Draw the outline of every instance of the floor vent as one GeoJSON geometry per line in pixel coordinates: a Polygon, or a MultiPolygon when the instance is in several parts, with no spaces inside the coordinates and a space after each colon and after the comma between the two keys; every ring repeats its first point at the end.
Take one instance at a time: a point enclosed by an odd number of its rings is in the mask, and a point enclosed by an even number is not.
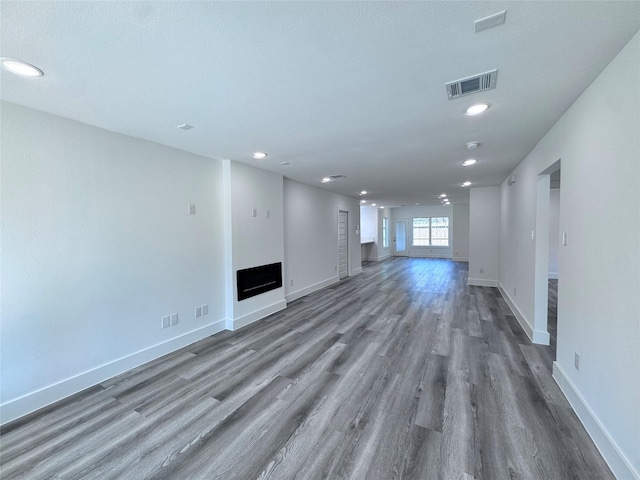
{"type": "Polygon", "coordinates": [[[447,83],[446,87],[449,100],[482,91],[494,89],[496,85],[498,69],[447,83]]]}

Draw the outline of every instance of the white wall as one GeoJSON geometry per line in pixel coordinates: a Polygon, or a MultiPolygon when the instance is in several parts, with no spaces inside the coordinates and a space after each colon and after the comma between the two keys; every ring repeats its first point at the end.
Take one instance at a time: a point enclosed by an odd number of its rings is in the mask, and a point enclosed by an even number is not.
{"type": "Polygon", "coordinates": [[[226,263],[225,274],[228,294],[226,298],[227,328],[233,330],[241,327],[286,307],[283,287],[238,302],[237,295],[236,274],[238,270],[270,264],[284,261],[283,190],[283,179],[282,175],[264,171],[246,164],[229,160],[223,161],[225,206],[225,229],[226,233],[225,252],[226,263]],[[252,216],[255,209],[256,217],[252,216]]]}
{"type": "Polygon", "coordinates": [[[362,243],[361,254],[362,260],[372,260],[377,259],[378,253],[378,215],[376,207],[360,205],[360,238],[362,243]]]}
{"type": "Polygon", "coordinates": [[[568,246],[560,247],[558,257],[561,276],[558,297],[558,347],[554,375],[611,467],[619,478],[640,478],[640,295],[640,139],[640,33],[632,40],[570,108],[516,169],[517,183],[510,187],[504,182],[501,188],[501,288],[519,310],[531,331],[534,315],[534,242],[529,240],[530,230],[535,228],[537,175],[561,158],[562,180],[560,211],[560,232],[568,232],[568,246]],[[613,238],[603,232],[604,225],[615,227],[613,238]],[[574,356],[580,354],[580,371],[574,367],[574,356]],[[515,287],[519,294],[511,295],[515,287]]]}
{"type": "Polygon", "coordinates": [[[394,221],[400,219],[407,219],[407,243],[409,256],[414,257],[445,258],[452,258],[453,254],[453,238],[455,220],[452,206],[416,205],[418,206],[409,206],[392,208],[392,217],[390,220],[391,243],[394,236],[395,228],[394,221]],[[412,219],[419,217],[449,217],[450,235],[450,239],[449,246],[412,246],[412,219]]]}
{"type": "Polygon", "coordinates": [[[374,241],[377,237],[378,221],[377,208],[369,206],[360,206],[360,225],[361,231],[360,236],[362,241],[373,239],[374,241]]]}
{"type": "Polygon", "coordinates": [[[1,280],[1,383],[2,423],[29,412],[224,328],[224,300],[222,216],[222,171],[220,162],[19,106],[1,102],[1,280]],[[162,330],[161,316],[178,312],[179,324],[162,330]],[[194,319],[194,307],[208,303],[209,315],[194,319]],[[196,215],[188,215],[188,203],[196,203],[196,215]]]}
{"type": "Polygon", "coordinates": [[[453,259],[457,261],[469,261],[469,240],[470,224],[469,222],[470,208],[469,204],[456,205],[453,205],[453,224],[452,228],[453,246],[453,259]]]}
{"type": "Polygon", "coordinates": [[[469,220],[469,273],[468,284],[482,286],[497,286],[499,274],[500,220],[500,187],[486,187],[484,188],[471,188],[470,193],[469,220]]]}
{"type": "Polygon", "coordinates": [[[349,275],[361,274],[361,252],[360,235],[356,234],[356,226],[360,224],[360,209],[358,200],[300,183],[284,178],[284,230],[285,264],[284,278],[286,298],[289,302],[339,281],[337,268],[338,248],[338,210],[348,211],[349,251],[349,275]]]}
{"type": "Polygon", "coordinates": [[[548,277],[556,279],[558,278],[558,252],[561,240],[559,228],[560,200],[560,188],[552,188],[550,191],[549,214],[549,250],[548,277]]]}

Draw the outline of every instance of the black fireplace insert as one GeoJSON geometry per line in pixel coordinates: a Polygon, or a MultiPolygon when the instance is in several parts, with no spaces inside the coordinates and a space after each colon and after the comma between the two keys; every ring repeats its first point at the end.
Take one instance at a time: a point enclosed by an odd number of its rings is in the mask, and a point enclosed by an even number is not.
{"type": "Polygon", "coordinates": [[[237,271],[237,281],[238,301],[239,301],[282,287],[282,267],[281,262],[240,270],[237,271]]]}

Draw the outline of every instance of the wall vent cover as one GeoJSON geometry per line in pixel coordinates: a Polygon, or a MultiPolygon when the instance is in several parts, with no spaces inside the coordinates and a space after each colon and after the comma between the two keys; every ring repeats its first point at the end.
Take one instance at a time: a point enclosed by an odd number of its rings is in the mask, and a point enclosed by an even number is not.
{"type": "Polygon", "coordinates": [[[498,70],[496,69],[491,71],[469,77],[451,82],[445,84],[449,100],[456,98],[472,94],[477,92],[494,89],[496,86],[497,76],[498,70]]]}

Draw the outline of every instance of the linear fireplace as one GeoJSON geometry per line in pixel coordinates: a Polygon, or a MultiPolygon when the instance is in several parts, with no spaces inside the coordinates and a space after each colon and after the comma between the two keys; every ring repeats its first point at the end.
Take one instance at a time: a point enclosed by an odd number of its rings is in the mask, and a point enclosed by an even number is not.
{"type": "Polygon", "coordinates": [[[282,287],[282,267],[281,262],[240,270],[237,271],[237,281],[238,301],[239,301],[282,287]]]}

